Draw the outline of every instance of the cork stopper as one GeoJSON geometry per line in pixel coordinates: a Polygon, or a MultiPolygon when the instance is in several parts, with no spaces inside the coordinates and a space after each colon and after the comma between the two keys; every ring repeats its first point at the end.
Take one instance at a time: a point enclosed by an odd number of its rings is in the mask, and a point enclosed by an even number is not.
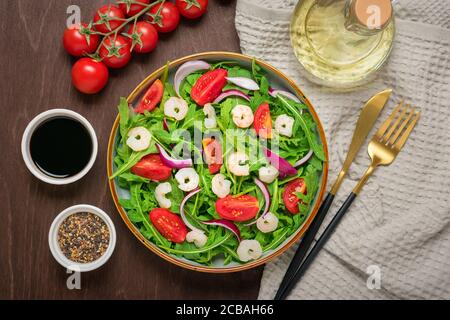
{"type": "Polygon", "coordinates": [[[363,25],[370,29],[383,29],[390,20],[393,13],[392,5],[390,0],[353,0],[353,11],[358,21],[363,25]]]}

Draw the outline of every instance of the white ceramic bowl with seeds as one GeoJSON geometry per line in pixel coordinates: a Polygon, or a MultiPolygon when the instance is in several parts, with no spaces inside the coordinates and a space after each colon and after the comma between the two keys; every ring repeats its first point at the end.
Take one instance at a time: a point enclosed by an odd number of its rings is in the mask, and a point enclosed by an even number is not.
{"type": "Polygon", "coordinates": [[[85,204],[80,204],[67,208],[57,215],[50,228],[48,238],[50,250],[53,256],[58,263],[69,270],[80,272],[85,272],[94,270],[105,264],[111,256],[114,250],[116,242],[116,231],[113,223],[109,216],[102,210],[94,206],[85,204]],[[106,249],[103,254],[93,261],[84,263],[70,260],[63,252],[59,243],[59,230],[62,223],[70,216],[78,213],[90,213],[96,215],[106,224],[109,232],[109,242],[106,249]]]}

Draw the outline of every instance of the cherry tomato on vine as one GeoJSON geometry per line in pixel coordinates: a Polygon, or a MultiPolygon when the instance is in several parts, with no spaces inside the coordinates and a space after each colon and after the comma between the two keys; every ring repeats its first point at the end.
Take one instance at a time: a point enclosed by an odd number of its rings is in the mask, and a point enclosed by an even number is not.
{"type": "Polygon", "coordinates": [[[304,194],[306,194],[307,190],[306,185],[304,179],[300,178],[298,178],[288,183],[282,195],[283,201],[284,203],[286,208],[290,213],[295,214],[299,213],[299,209],[298,205],[301,200],[297,197],[296,192],[304,194]]]}
{"type": "Polygon", "coordinates": [[[111,31],[115,30],[121,26],[123,22],[120,20],[125,18],[124,13],[117,6],[111,5],[104,5],[98,9],[94,16],[94,28],[99,32],[104,33],[108,33],[111,31]]]}
{"type": "Polygon", "coordinates": [[[270,114],[269,104],[266,102],[262,104],[256,109],[254,116],[254,127],[257,134],[259,136],[263,138],[268,139],[272,138],[272,120],[270,114]]]}
{"type": "Polygon", "coordinates": [[[107,66],[114,69],[121,68],[127,65],[131,58],[131,51],[130,53],[131,46],[129,40],[123,36],[117,35],[114,42],[114,36],[107,37],[103,43],[99,51],[99,54],[102,59],[103,63],[107,66]]]}
{"type": "Polygon", "coordinates": [[[213,101],[219,96],[227,82],[226,78],[228,74],[227,70],[221,68],[209,71],[202,75],[196,82],[192,88],[191,92],[191,96],[194,101],[201,106],[213,101]]]}
{"type": "Polygon", "coordinates": [[[176,4],[178,9],[179,9],[181,15],[188,19],[195,19],[200,17],[206,12],[208,4],[208,0],[176,0],[176,4]]]}
{"type": "Polygon", "coordinates": [[[161,100],[163,95],[164,87],[161,81],[161,80],[158,79],[154,81],[154,82],[149,88],[142,99],[141,100],[135,110],[136,113],[144,113],[145,111],[149,111],[149,112],[155,109],[157,105],[161,100]]]}
{"type": "Polygon", "coordinates": [[[215,207],[217,212],[221,218],[233,221],[238,221],[240,222],[249,220],[255,217],[259,210],[259,205],[258,200],[256,197],[249,195],[245,195],[237,196],[229,195],[224,198],[221,198],[216,201],[215,207]]]}
{"type": "Polygon", "coordinates": [[[99,62],[91,58],[82,58],[76,62],[72,68],[72,82],[75,87],[81,92],[87,94],[94,94],[98,92],[104,88],[108,81],[109,75],[108,68],[101,62],[99,62]]]}
{"type": "Polygon", "coordinates": [[[149,212],[150,219],[152,223],[159,232],[167,239],[175,243],[182,243],[186,238],[188,231],[186,226],[182,219],[177,215],[173,213],[167,209],[161,208],[156,208],[149,212]]]}
{"type": "Polygon", "coordinates": [[[94,52],[98,46],[99,42],[99,36],[95,34],[92,34],[92,31],[86,23],[79,24],[73,25],[65,30],[63,36],[63,45],[66,51],[73,56],[80,57],[86,54],[94,52]]]}
{"type": "Polygon", "coordinates": [[[155,28],[152,24],[146,21],[138,21],[135,26],[131,24],[131,26],[127,33],[131,38],[133,46],[134,43],[133,51],[140,53],[148,53],[154,50],[157,44],[158,40],[158,33],[155,28]]]}
{"type": "Polygon", "coordinates": [[[151,8],[147,14],[150,18],[150,20],[154,25],[157,31],[163,33],[167,33],[172,31],[176,29],[180,21],[180,14],[176,6],[172,3],[167,1],[162,4],[159,4],[151,8]]]}
{"type": "Polygon", "coordinates": [[[151,0],[139,0],[133,1],[135,0],[121,0],[124,1],[119,4],[119,7],[123,12],[126,16],[130,17],[134,16],[142,11],[145,7],[144,5],[140,4],[138,4],[141,3],[145,4],[149,4],[151,0]],[[139,3],[137,3],[133,3],[137,1],[139,3]]]}

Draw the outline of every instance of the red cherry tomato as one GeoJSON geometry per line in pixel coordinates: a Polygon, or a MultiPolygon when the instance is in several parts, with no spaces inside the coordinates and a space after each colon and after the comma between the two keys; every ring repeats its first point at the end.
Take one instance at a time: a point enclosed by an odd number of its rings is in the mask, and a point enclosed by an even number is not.
{"type": "Polygon", "coordinates": [[[194,101],[201,106],[214,101],[220,94],[227,82],[226,78],[228,74],[227,70],[219,68],[205,73],[198,79],[192,88],[191,92],[191,96],[194,101]]]}
{"type": "Polygon", "coordinates": [[[172,170],[171,168],[163,164],[160,158],[159,154],[150,154],[145,156],[135,165],[131,168],[131,172],[139,176],[144,177],[153,181],[162,181],[166,180],[171,176],[172,170]]]}
{"type": "Polygon", "coordinates": [[[108,33],[118,28],[125,22],[120,20],[125,18],[124,13],[116,6],[106,4],[108,5],[104,5],[98,9],[94,16],[94,28],[99,32],[104,33],[108,33]],[[112,19],[106,22],[108,16],[112,19]]]}
{"type": "Polygon", "coordinates": [[[98,46],[99,42],[99,36],[95,34],[92,34],[92,30],[87,27],[89,26],[85,23],[81,23],[80,25],[73,25],[69,28],[65,29],[63,37],[63,44],[66,51],[73,56],[80,57],[86,54],[94,52],[98,46]]]}
{"type": "Polygon", "coordinates": [[[254,127],[257,134],[259,136],[263,138],[268,139],[272,138],[272,120],[270,114],[269,104],[268,103],[264,103],[259,106],[255,112],[254,119],[254,127]]]}
{"type": "Polygon", "coordinates": [[[216,210],[220,216],[224,219],[235,221],[246,221],[251,219],[255,217],[259,210],[259,204],[257,198],[250,195],[242,195],[237,197],[235,196],[229,195],[224,198],[218,199],[215,204],[216,210]]]}
{"type": "Polygon", "coordinates": [[[208,0],[176,0],[176,4],[182,16],[183,16],[188,19],[195,19],[200,17],[206,12],[208,4],[208,0]]]}
{"type": "Polygon", "coordinates": [[[150,219],[153,224],[158,231],[167,239],[172,242],[177,243],[182,243],[185,239],[188,232],[187,227],[179,216],[173,213],[167,209],[161,208],[154,208],[149,214],[150,219]]]}
{"type": "Polygon", "coordinates": [[[136,23],[136,26],[132,25],[127,33],[130,35],[132,40],[135,41],[135,45],[133,51],[140,53],[148,53],[152,51],[156,47],[158,40],[158,34],[154,26],[150,23],[146,21],[140,21],[136,23]]]}
{"type": "Polygon", "coordinates": [[[283,201],[287,210],[293,214],[295,214],[299,213],[299,210],[298,205],[301,200],[299,199],[295,193],[298,192],[304,194],[306,194],[307,190],[306,189],[306,185],[304,179],[300,178],[298,178],[288,183],[282,195],[283,201]]]}
{"type": "Polygon", "coordinates": [[[216,139],[211,138],[207,138],[202,141],[204,151],[205,159],[205,160],[208,165],[209,172],[212,174],[219,172],[223,162],[222,155],[222,148],[220,144],[216,139]]]}
{"type": "Polygon", "coordinates": [[[151,8],[147,14],[150,18],[150,20],[154,25],[157,31],[163,33],[167,33],[172,31],[176,29],[179,23],[180,19],[180,15],[178,10],[176,6],[172,3],[167,1],[162,4],[159,4],[151,8]],[[161,9],[158,15],[158,11],[161,6],[161,9]]]}
{"type": "Polygon", "coordinates": [[[131,46],[129,40],[123,36],[117,35],[114,42],[114,36],[107,37],[103,43],[99,51],[99,54],[102,59],[103,63],[107,66],[114,69],[121,68],[127,65],[131,59],[131,51],[130,53],[131,46]]]}
{"type": "Polygon", "coordinates": [[[72,82],[75,87],[81,92],[87,94],[94,94],[98,92],[104,88],[108,81],[109,75],[108,68],[102,63],[90,58],[82,58],[76,62],[72,68],[72,82]]]}
{"type": "Polygon", "coordinates": [[[149,4],[151,0],[137,0],[138,3],[133,3],[133,0],[123,0],[123,2],[119,3],[119,7],[126,16],[130,17],[134,16],[142,11],[145,7],[144,5],[140,4],[139,3],[149,4]]]}
{"type": "Polygon", "coordinates": [[[155,109],[157,105],[161,100],[163,95],[164,88],[162,82],[158,79],[154,81],[154,82],[149,88],[139,103],[139,105],[135,108],[135,112],[138,113],[144,113],[145,111],[149,111],[149,112],[155,109]]]}

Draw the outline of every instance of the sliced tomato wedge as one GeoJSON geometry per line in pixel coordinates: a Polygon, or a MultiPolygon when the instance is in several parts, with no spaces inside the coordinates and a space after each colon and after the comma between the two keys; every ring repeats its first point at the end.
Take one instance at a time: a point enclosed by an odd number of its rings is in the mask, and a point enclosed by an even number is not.
{"type": "Polygon", "coordinates": [[[171,168],[163,164],[160,158],[160,154],[149,154],[141,159],[138,163],[131,168],[131,172],[139,176],[144,177],[153,181],[162,181],[166,180],[171,176],[172,170],[171,168]]]}
{"type": "Polygon", "coordinates": [[[175,243],[182,243],[185,239],[188,232],[187,227],[179,216],[173,213],[167,209],[161,208],[154,208],[149,214],[150,219],[153,224],[158,231],[167,239],[175,243]]]}
{"type": "Polygon", "coordinates": [[[288,183],[282,195],[283,201],[285,205],[287,210],[293,214],[299,213],[299,209],[298,205],[301,200],[297,197],[296,192],[301,193],[306,195],[307,191],[306,184],[303,178],[298,178],[288,183]]]}
{"type": "Polygon", "coordinates": [[[141,100],[135,110],[135,112],[139,113],[143,113],[146,111],[151,111],[155,109],[157,105],[161,100],[163,95],[164,88],[162,83],[158,78],[149,88],[142,99],[141,100]]]}
{"type": "Polygon", "coordinates": [[[254,117],[254,127],[257,134],[259,136],[263,138],[268,139],[272,138],[272,120],[270,114],[269,104],[266,102],[259,106],[255,112],[254,117]]]}
{"type": "Polygon", "coordinates": [[[251,219],[255,217],[259,210],[259,204],[257,198],[250,195],[242,195],[237,197],[235,196],[229,195],[224,198],[218,199],[215,205],[217,213],[218,211],[219,216],[225,219],[233,221],[246,221],[251,219]]]}
{"type": "Polygon", "coordinates": [[[228,74],[227,70],[219,68],[205,73],[198,79],[192,88],[191,93],[192,98],[198,105],[203,106],[207,103],[213,102],[220,94],[227,82],[226,78],[228,74]]]}
{"type": "Polygon", "coordinates": [[[208,165],[208,169],[211,174],[214,174],[220,171],[220,169],[223,163],[222,154],[222,148],[220,144],[216,139],[212,138],[207,138],[202,141],[205,159],[205,161],[208,165]]]}

